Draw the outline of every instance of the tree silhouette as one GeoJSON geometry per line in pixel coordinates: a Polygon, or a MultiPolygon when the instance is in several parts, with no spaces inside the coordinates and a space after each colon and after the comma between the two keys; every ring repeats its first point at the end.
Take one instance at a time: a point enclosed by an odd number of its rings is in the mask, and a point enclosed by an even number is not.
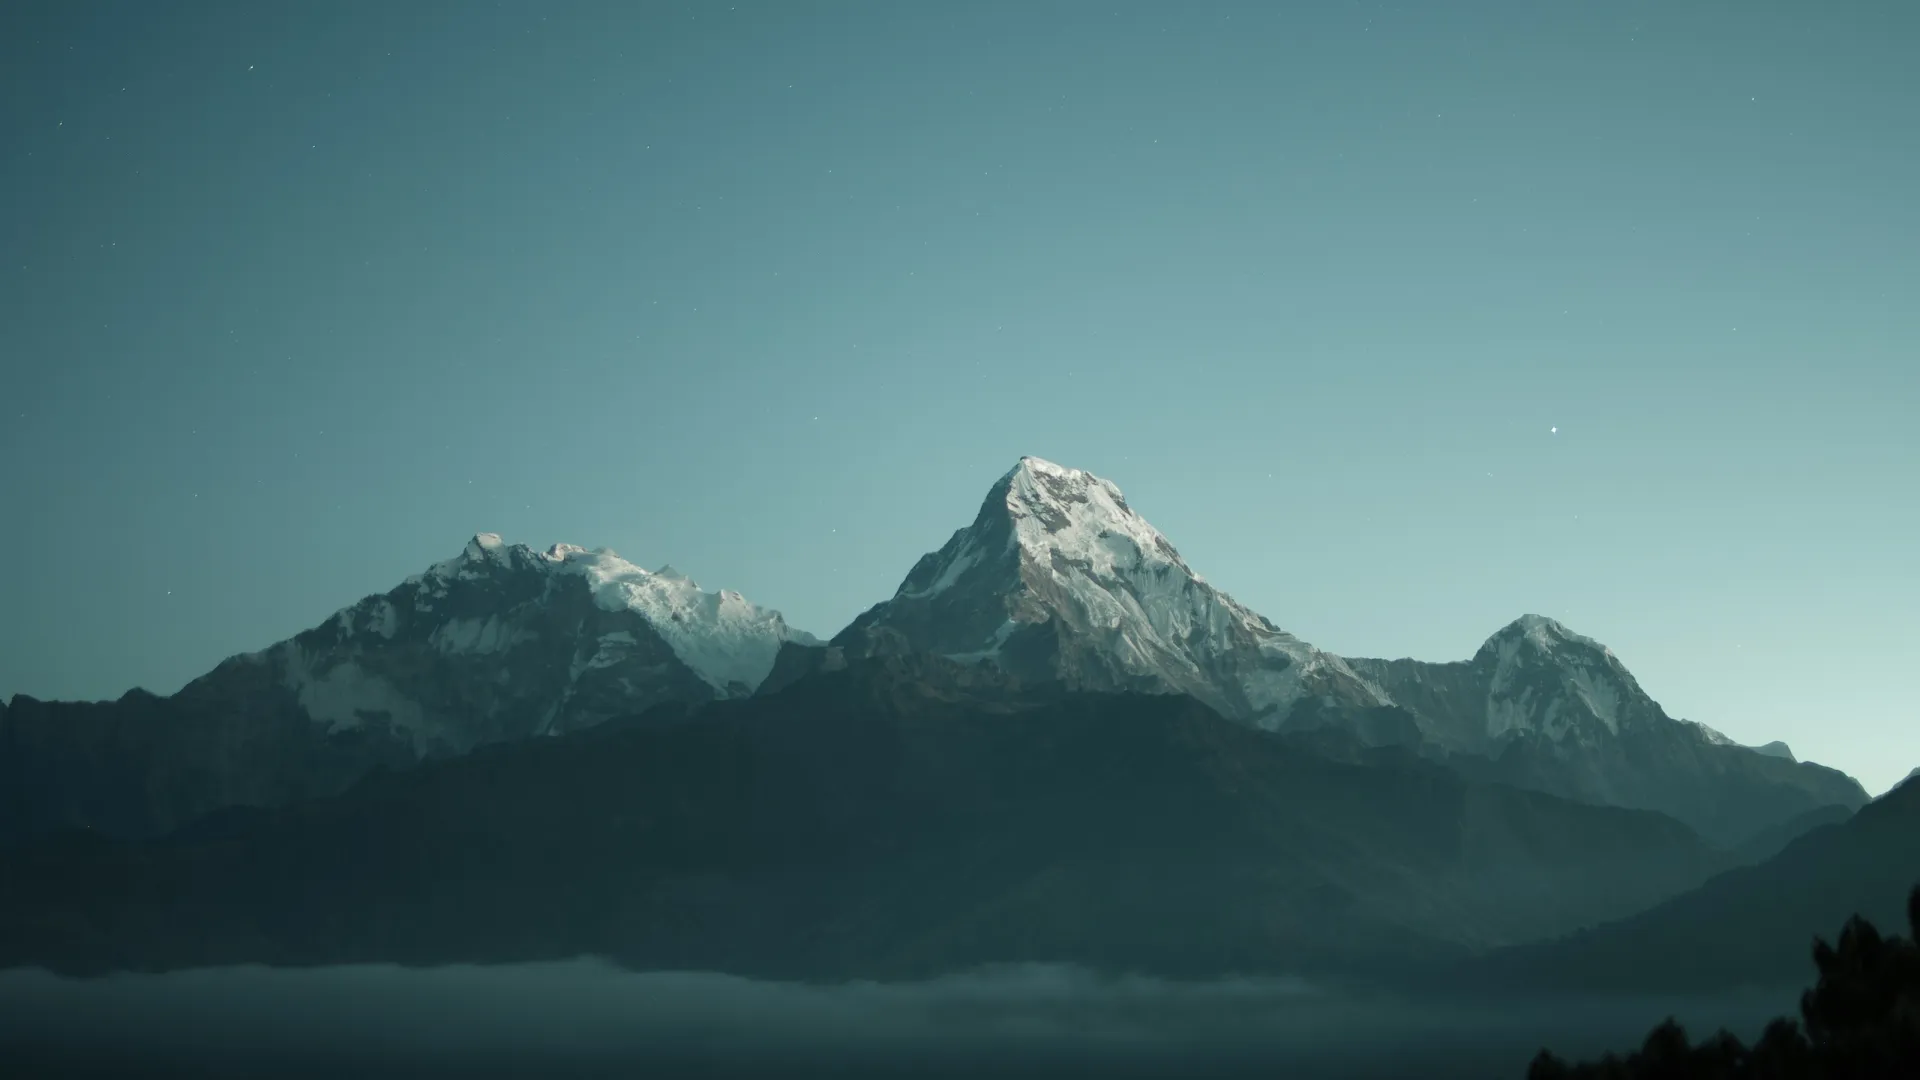
{"type": "Polygon", "coordinates": [[[1529,1069],[1528,1080],[1887,1080],[1920,1078],[1920,887],[1908,899],[1909,937],[1883,937],[1871,923],[1857,915],[1846,922],[1834,946],[1816,937],[1812,952],[1819,979],[1801,997],[1799,1021],[1782,1017],[1771,1022],[1751,1048],[1725,1030],[1695,1046],[1672,1017],[1654,1029],[1639,1050],[1624,1057],[1611,1054],[1594,1063],[1569,1064],[1543,1048],[1529,1069]]]}

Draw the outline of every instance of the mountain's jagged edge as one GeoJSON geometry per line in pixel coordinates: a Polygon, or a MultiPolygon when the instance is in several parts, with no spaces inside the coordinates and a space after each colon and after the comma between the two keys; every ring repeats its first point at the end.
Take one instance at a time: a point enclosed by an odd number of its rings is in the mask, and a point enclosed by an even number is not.
{"type": "Polygon", "coordinates": [[[679,572],[649,573],[609,552],[559,544],[540,552],[482,532],[456,556],[341,610],[309,630],[261,650],[230,658],[167,698],[136,691],[107,704],[14,700],[3,720],[10,799],[0,802],[0,839],[79,825],[135,837],[166,830],[221,806],[274,804],[338,791],[372,767],[405,768],[422,759],[457,755],[491,743],[576,730],[663,702],[695,703],[750,694],[770,671],[781,644],[817,641],[732,591],[706,592],[679,572]]]}
{"type": "Polygon", "coordinates": [[[1030,680],[1054,680],[1073,688],[1188,693],[1236,720],[1275,731],[1340,727],[1373,742],[1413,744],[1476,775],[1596,803],[1661,810],[1729,846],[1823,806],[1859,807],[1867,797],[1857,783],[1836,771],[1734,744],[1708,727],[1668,717],[1609,648],[1544,615],[1526,614],[1491,635],[1468,661],[1441,664],[1341,657],[1315,648],[1238,603],[1191,570],[1167,538],[1134,511],[1116,485],[1092,474],[1028,456],[992,486],[973,522],[916,563],[891,598],[868,609],[831,642],[848,657],[917,650],[997,666],[1030,680]]]}
{"type": "Polygon", "coordinates": [[[496,742],[577,730],[663,703],[695,704],[771,692],[860,658],[922,653],[999,670],[1033,687],[1186,694],[1244,725],[1295,734],[1340,733],[1367,746],[1403,746],[1466,774],[1594,803],[1667,812],[1731,850],[1832,805],[1854,810],[1867,798],[1853,779],[1775,747],[1743,748],[1704,725],[1669,717],[1608,648],[1543,615],[1525,615],[1492,634],[1469,660],[1447,663],[1341,657],[1317,648],[1236,601],[1193,570],[1165,536],[1136,512],[1116,485],[1092,474],[1028,456],[994,482],[971,523],[917,562],[894,592],[824,644],[731,591],[706,592],[670,566],[650,573],[608,551],[558,544],[540,552],[482,532],[454,556],[278,645],[230,659],[168,698],[132,692],[115,703],[46,703],[18,697],[0,716],[10,797],[0,801],[0,837],[75,824],[135,835],[170,827],[218,805],[264,805],[336,790],[364,770],[459,754],[496,742]]]}
{"type": "Polygon", "coordinates": [[[1903,904],[1920,876],[1920,781],[1909,780],[1846,818],[1810,829],[1763,862],[1723,872],[1692,890],[1639,913],[1554,940],[1499,950],[1445,976],[1455,988],[1474,986],[1496,992],[1576,988],[1587,993],[1712,993],[1742,986],[1795,986],[1807,968],[1809,942],[1857,914],[1882,927],[1900,925],[1903,904]]]}
{"type": "Polygon", "coordinates": [[[1041,959],[1196,979],[1244,971],[1390,971],[1415,958],[1437,962],[1632,910],[1698,882],[1717,857],[1687,828],[1658,814],[1589,806],[1466,778],[1405,754],[1338,761],[1292,737],[1251,730],[1184,696],[1091,693],[1023,683],[992,666],[902,654],[851,660],[757,696],[620,719],[561,738],[526,740],[372,777],[333,797],[214,818],[162,841],[124,843],[73,832],[1,856],[0,965],[29,963],[78,974],[239,964],[511,962],[596,954],[636,968],[723,971],[770,978],[917,978],[987,964],[1041,959]],[[150,888],[98,888],[134,876],[150,888]]]}

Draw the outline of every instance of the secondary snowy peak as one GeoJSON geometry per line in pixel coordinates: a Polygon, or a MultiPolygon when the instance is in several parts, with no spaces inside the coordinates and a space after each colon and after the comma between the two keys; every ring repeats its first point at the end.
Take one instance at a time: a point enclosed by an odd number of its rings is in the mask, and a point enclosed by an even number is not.
{"type": "Polygon", "coordinates": [[[1782,746],[1757,749],[1742,746],[1706,725],[1670,718],[1607,647],[1546,617],[1528,614],[1492,635],[1471,660],[1451,663],[1349,658],[1349,664],[1415,716],[1424,739],[1489,778],[1578,800],[1666,812],[1721,843],[1737,843],[1754,832],[1825,804],[1859,806],[1866,798],[1854,781],[1832,770],[1796,763],[1782,746]]]}
{"type": "Polygon", "coordinates": [[[1482,651],[1494,649],[1526,648],[1548,652],[1570,648],[1588,649],[1605,653],[1607,648],[1593,639],[1576,633],[1552,618],[1536,614],[1526,614],[1515,620],[1492,635],[1482,646],[1482,651]]]}
{"type": "MultiPolygon", "coordinates": [[[[731,589],[709,592],[669,565],[651,573],[605,548],[591,550],[562,542],[539,552],[525,545],[508,545],[495,533],[480,533],[469,542],[459,557],[437,564],[410,582],[422,585],[423,612],[437,597],[444,597],[453,582],[481,580],[498,571],[581,577],[599,609],[610,612],[630,611],[642,616],[667,642],[677,657],[712,687],[724,694],[753,689],[766,676],[782,641],[816,643],[812,635],[789,628],[780,612],[755,605],[731,589]]],[[[466,635],[448,638],[472,650],[489,644],[466,635]]]]}
{"type": "Polygon", "coordinates": [[[416,755],[463,752],[488,742],[575,730],[668,702],[693,703],[750,694],[770,672],[783,642],[816,643],[814,637],[788,627],[779,612],[752,604],[735,591],[708,592],[680,573],[650,573],[610,551],[559,543],[541,551],[483,532],[467,543],[459,555],[433,565],[384,594],[370,596],[290,640],[228,662],[181,693],[227,699],[279,697],[292,717],[326,732],[362,731],[393,739],[416,755]]]}
{"type": "Polygon", "coordinates": [[[102,790],[141,789],[134,800],[116,794],[100,807],[59,810],[51,820],[79,823],[98,819],[132,835],[166,831],[220,806],[276,804],[337,793],[375,767],[404,768],[424,759],[462,754],[485,745],[574,731],[662,706],[689,706],[751,694],[769,672],[782,645],[816,640],[787,626],[780,613],[754,605],[733,591],[707,592],[678,572],[650,573],[610,552],[557,543],[541,552],[482,532],[451,558],[338,612],[318,625],[258,652],[232,657],[167,699],[135,694],[110,705],[86,705],[36,721],[52,747],[47,762],[123,759],[131,771],[105,770],[102,790]]]}
{"type": "Polygon", "coordinates": [[[1488,688],[1485,735],[1496,739],[1513,732],[1533,731],[1554,740],[1590,741],[1619,733],[1625,728],[1664,720],[1664,714],[1608,648],[1546,616],[1527,614],[1497,632],[1477,651],[1473,664],[1487,676],[1488,688]]]}
{"type": "Polygon", "coordinates": [[[1131,508],[1117,485],[1087,472],[1026,456],[992,486],[974,521],[916,564],[892,599],[866,612],[834,641],[857,652],[908,650],[996,664],[1024,678],[1056,679],[1088,689],[1176,690],[1194,695],[1232,716],[1277,725],[1297,700],[1323,695],[1344,703],[1378,705],[1385,698],[1353,674],[1340,659],[1315,649],[1238,604],[1190,569],[1167,538],[1131,508]]]}
{"type": "Polygon", "coordinates": [[[1571,747],[1609,742],[1626,731],[1668,720],[1610,649],[1550,618],[1529,613],[1491,635],[1469,661],[1450,663],[1349,658],[1349,664],[1418,718],[1425,738],[1451,750],[1477,754],[1497,754],[1504,741],[1521,735],[1542,736],[1550,743],[1571,747]]]}

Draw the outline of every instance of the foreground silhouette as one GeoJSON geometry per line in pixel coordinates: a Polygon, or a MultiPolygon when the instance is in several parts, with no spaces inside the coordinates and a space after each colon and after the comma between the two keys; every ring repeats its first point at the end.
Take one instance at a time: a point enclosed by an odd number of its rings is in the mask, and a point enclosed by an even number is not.
{"type": "Polygon", "coordinates": [[[1908,898],[1909,937],[1883,938],[1871,923],[1857,915],[1844,925],[1835,947],[1817,938],[1812,953],[1819,975],[1816,985],[1801,996],[1801,1019],[1776,1018],[1750,1048],[1725,1030],[1695,1046],[1671,1017],[1650,1033],[1641,1049],[1623,1058],[1611,1054],[1596,1063],[1568,1064],[1544,1049],[1529,1067],[1528,1080],[1804,1080],[1887,1080],[1920,1077],[1920,888],[1908,898]]]}

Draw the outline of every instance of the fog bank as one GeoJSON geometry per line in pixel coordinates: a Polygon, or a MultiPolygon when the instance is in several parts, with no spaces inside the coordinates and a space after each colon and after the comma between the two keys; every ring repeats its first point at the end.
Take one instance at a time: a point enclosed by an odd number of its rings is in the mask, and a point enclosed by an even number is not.
{"type": "Polygon", "coordinates": [[[1632,1046],[1665,1015],[1675,1014],[1698,1036],[1723,1025],[1750,1037],[1772,1016],[1793,1011],[1796,990],[1716,1000],[1535,1000],[1517,1004],[1468,1006],[1330,991],[1295,978],[1255,978],[1183,983],[1144,978],[1102,978],[1071,967],[1022,966],[909,983],[814,985],[764,982],[711,973],[633,973],[594,960],[521,966],[408,969],[382,965],[293,970],[252,967],[78,980],[25,970],[0,972],[0,1071],[28,1069],[35,1075],[520,1076],[619,1076],[670,1069],[710,1076],[961,1076],[1231,1076],[1273,1074],[1336,1080],[1399,1076],[1413,1063],[1427,1076],[1519,1076],[1542,1043],[1564,1054],[1632,1046]]]}

